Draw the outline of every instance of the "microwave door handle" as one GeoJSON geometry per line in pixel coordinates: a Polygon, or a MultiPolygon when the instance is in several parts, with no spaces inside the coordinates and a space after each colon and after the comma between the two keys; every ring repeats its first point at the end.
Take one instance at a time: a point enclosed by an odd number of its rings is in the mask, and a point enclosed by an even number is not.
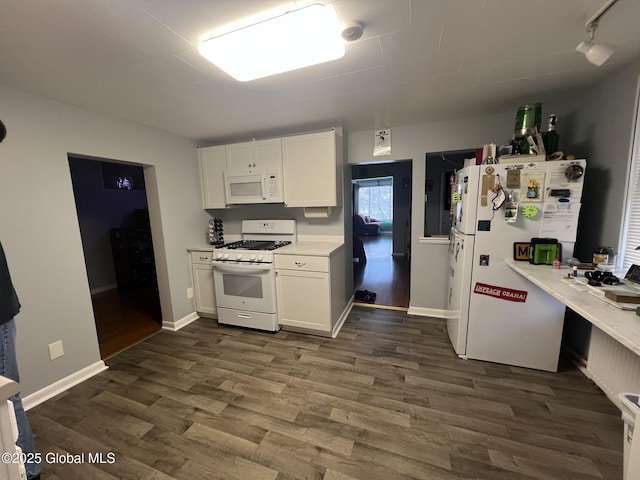
{"type": "Polygon", "coordinates": [[[267,176],[268,175],[264,174],[262,176],[262,199],[265,200],[268,198],[267,193],[267,176]]]}

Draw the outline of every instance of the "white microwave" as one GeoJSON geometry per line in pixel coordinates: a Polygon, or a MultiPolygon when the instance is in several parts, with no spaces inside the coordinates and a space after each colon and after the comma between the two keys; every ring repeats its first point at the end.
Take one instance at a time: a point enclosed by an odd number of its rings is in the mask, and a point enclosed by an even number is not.
{"type": "Polygon", "coordinates": [[[225,197],[227,205],[242,204],[277,203],[284,203],[282,179],[282,171],[281,167],[271,167],[267,170],[251,169],[251,171],[243,170],[228,170],[224,172],[225,197]]]}

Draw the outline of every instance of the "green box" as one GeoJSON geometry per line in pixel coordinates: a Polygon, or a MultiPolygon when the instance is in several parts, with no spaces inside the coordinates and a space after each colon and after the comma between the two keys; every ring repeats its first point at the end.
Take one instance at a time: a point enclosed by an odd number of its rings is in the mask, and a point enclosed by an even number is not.
{"type": "Polygon", "coordinates": [[[560,254],[561,244],[558,243],[557,239],[547,238],[531,238],[530,256],[529,263],[536,264],[543,264],[552,265],[556,258],[560,259],[560,254]]]}

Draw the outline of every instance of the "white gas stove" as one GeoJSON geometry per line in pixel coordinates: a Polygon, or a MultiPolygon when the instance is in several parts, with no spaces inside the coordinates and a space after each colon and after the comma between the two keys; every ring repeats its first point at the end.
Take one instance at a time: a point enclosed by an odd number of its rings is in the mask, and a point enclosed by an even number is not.
{"type": "Polygon", "coordinates": [[[214,248],[213,255],[214,280],[219,323],[275,332],[279,330],[277,320],[274,257],[274,251],[296,241],[296,220],[244,220],[242,224],[242,240],[214,248]]]}
{"type": "Polygon", "coordinates": [[[292,243],[290,240],[243,240],[226,244],[214,248],[214,254],[213,263],[273,263],[273,251],[277,249],[292,243]]]}
{"type": "Polygon", "coordinates": [[[296,240],[296,220],[243,220],[241,228],[242,240],[225,244],[214,248],[213,263],[272,263],[274,250],[290,244],[296,240]]]}

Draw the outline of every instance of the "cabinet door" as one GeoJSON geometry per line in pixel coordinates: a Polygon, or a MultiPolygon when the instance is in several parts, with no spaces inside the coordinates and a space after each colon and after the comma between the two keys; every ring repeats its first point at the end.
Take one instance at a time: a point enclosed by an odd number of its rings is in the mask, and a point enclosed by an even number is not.
{"type": "Polygon", "coordinates": [[[234,170],[251,170],[255,168],[262,170],[266,170],[270,167],[279,167],[282,163],[282,147],[281,138],[271,139],[226,145],[227,167],[234,170]]]}
{"type": "Polygon", "coordinates": [[[203,264],[193,263],[194,291],[196,306],[196,311],[201,314],[206,314],[206,316],[216,316],[217,314],[213,275],[213,268],[211,264],[203,264]]]}
{"type": "MultiPolygon", "coordinates": [[[[271,139],[253,142],[255,143],[255,160],[256,166],[266,169],[270,167],[280,167],[282,164],[282,143],[280,138],[271,139]]],[[[273,172],[273,169],[269,170],[273,172]]]]}
{"type": "Polygon", "coordinates": [[[226,168],[226,154],[224,146],[206,147],[199,149],[199,155],[203,205],[203,209],[227,208],[225,197],[224,180],[223,174],[226,168]]]}
{"type": "Polygon", "coordinates": [[[234,170],[246,170],[255,167],[255,147],[254,142],[245,142],[243,143],[231,144],[226,146],[227,168],[234,170]]]}
{"type": "Polygon", "coordinates": [[[324,132],[282,138],[284,191],[284,200],[287,207],[324,207],[337,205],[336,150],[336,135],[334,131],[324,132]]]}
{"type": "Polygon", "coordinates": [[[325,332],[331,332],[331,302],[329,280],[329,273],[317,272],[282,270],[276,270],[276,280],[278,307],[278,321],[281,325],[290,326],[325,332]]]}

